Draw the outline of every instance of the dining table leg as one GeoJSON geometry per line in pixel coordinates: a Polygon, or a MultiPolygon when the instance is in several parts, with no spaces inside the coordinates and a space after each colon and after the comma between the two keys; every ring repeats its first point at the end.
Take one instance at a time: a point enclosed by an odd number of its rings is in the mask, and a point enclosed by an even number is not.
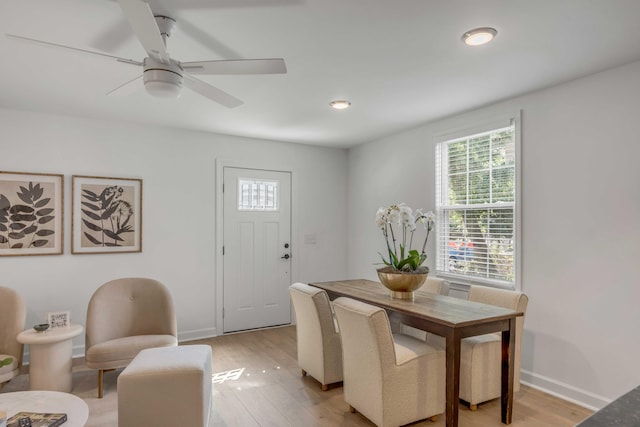
{"type": "Polygon", "coordinates": [[[458,331],[454,329],[446,335],[446,399],[445,422],[447,427],[458,427],[459,396],[460,364],[461,341],[461,337],[458,331]]]}
{"type": "Polygon", "coordinates": [[[501,384],[501,421],[505,424],[511,424],[512,420],[514,385],[514,376],[516,329],[516,318],[511,318],[509,322],[509,330],[502,331],[501,384]]]}

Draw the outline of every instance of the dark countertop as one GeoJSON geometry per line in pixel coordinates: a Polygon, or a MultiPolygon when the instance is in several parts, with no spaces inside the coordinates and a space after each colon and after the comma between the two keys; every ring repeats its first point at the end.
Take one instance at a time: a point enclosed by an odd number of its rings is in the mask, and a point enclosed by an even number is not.
{"type": "Polygon", "coordinates": [[[639,386],[625,394],[593,414],[583,421],[576,425],[576,427],[640,427],[640,386],[639,386]]]}

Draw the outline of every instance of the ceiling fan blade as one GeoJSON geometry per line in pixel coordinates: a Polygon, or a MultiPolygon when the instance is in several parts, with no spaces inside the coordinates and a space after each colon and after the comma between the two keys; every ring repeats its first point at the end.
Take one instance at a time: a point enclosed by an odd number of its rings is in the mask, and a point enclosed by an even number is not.
{"type": "Polygon", "coordinates": [[[127,20],[123,16],[121,20],[99,31],[98,35],[94,36],[88,46],[106,52],[111,52],[115,51],[126,43],[130,39],[134,37],[133,31],[127,20]]]}
{"type": "Polygon", "coordinates": [[[182,62],[181,65],[185,71],[195,74],[283,74],[288,72],[283,58],[272,58],[270,59],[250,59],[228,60],[217,60],[189,62],[182,62]]]}
{"type": "Polygon", "coordinates": [[[188,87],[201,95],[229,108],[234,108],[244,103],[242,101],[223,91],[213,86],[185,73],[183,77],[185,82],[188,87]]]}
{"type": "Polygon", "coordinates": [[[142,75],[140,75],[126,82],[107,93],[108,96],[127,96],[138,91],[143,89],[144,87],[142,75]]]}
{"type": "Polygon", "coordinates": [[[164,63],[169,63],[170,59],[163,39],[153,14],[150,7],[147,3],[137,0],[117,0],[129,22],[129,23],[148,55],[164,63]]]}
{"type": "Polygon", "coordinates": [[[189,22],[188,20],[180,19],[179,29],[181,34],[184,34],[208,50],[215,53],[217,57],[224,58],[240,58],[242,57],[241,53],[233,49],[214,36],[189,22]]]}
{"type": "Polygon", "coordinates": [[[138,61],[133,60],[97,52],[63,45],[25,37],[12,34],[5,34],[6,37],[16,40],[21,41],[31,42],[43,45],[49,47],[53,47],[68,50],[85,54],[89,54],[95,56],[100,56],[111,59],[121,62],[139,66],[143,66],[143,63],[138,61]]]}

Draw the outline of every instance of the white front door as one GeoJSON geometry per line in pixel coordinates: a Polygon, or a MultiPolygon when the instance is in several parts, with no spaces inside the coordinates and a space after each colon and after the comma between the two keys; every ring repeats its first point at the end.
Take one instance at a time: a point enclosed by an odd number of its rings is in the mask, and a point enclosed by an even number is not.
{"type": "Polygon", "coordinates": [[[291,231],[291,173],[285,172],[224,167],[223,193],[223,333],[291,323],[290,302],[288,288],[291,283],[291,249],[290,245],[291,231]]]}

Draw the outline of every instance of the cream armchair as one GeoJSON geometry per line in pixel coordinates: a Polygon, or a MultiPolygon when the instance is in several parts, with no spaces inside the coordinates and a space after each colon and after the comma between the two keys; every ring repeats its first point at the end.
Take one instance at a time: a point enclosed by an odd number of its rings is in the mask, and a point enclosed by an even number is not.
{"type": "Polygon", "coordinates": [[[386,312],[381,308],[351,299],[342,297],[334,300],[334,307],[342,339],[344,370],[344,397],[352,412],[356,410],[380,427],[400,426],[427,418],[435,419],[437,415],[445,412],[445,351],[441,348],[430,345],[421,340],[402,334],[392,334],[386,312]]]}
{"type": "MultiPolygon", "coordinates": [[[[461,341],[460,382],[460,399],[469,403],[471,410],[476,410],[478,404],[501,396],[501,333],[490,334],[466,338],[461,341]]],[[[468,295],[468,300],[510,309],[525,313],[529,298],[523,293],[480,286],[471,286],[468,295]]],[[[515,355],[514,374],[514,392],[520,389],[521,346],[523,330],[524,316],[516,318],[516,327],[515,355]]]]}
{"type": "Polygon", "coordinates": [[[16,338],[18,334],[24,330],[26,317],[26,310],[24,302],[20,295],[12,289],[5,287],[0,287],[0,362],[5,362],[0,364],[0,391],[2,388],[3,384],[18,375],[20,367],[22,363],[23,351],[23,344],[19,343],[16,338]]]}
{"type": "Polygon", "coordinates": [[[98,370],[98,398],[103,397],[103,377],[105,371],[126,367],[140,351],[147,348],[177,346],[177,326],[172,298],[166,287],[158,281],[145,278],[122,278],[105,283],[95,291],[90,300],[87,311],[86,330],[85,359],[87,367],[98,370]]]}
{"type": "Polygon", "coordinates": [[[339,335],[328,296],[325,291],[315,287],[300,283],[295,283],[290,286],[289,290],[296,316],[297,347],[298,363],[304,377],[307,373],[321,383],[323,392],[327,390],[329,384],[340,382],[343,378],[342,351],[339,335]]]}

